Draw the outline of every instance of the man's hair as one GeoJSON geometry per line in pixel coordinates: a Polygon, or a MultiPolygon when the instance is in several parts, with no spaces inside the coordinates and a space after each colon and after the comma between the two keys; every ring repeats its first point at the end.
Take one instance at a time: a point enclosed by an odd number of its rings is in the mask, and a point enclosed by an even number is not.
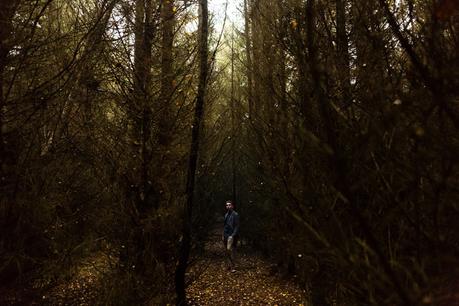
{"type": "Polygon", "coordinates": [[[234,202],[232,200],[228,200],[224,203],[229,204],[230,204],[234,206],[234,202]]]}

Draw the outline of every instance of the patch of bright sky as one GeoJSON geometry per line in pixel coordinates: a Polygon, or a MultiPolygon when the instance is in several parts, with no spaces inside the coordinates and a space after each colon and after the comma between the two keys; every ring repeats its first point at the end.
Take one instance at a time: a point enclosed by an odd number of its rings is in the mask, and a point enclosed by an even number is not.
{"type": "Polygon", "coordinates": [[[223,31],[223,39],[216,54],[217,66],[225,66],[225,64],[229,59],[228,52],[229,40],[231,40],[231,29],[233,25],[241,31],[244,29],[244,23],[243,8],[244,0],[209,0],[208,5],[209,12],[211,17],[211,21],[213,25],[213,35],[216,40],[223,31]],[[225,7],[226,9],[226,22],[225,19],[225,7]]]}
{"type": "Polygon", "coordinates": [[[227,4],[227,10],[226,12],[227,16],[226,23],[225,27],[228,28],[233,22],[238,28],[242,27],[244,23],[243,14],[243,0],[209,0],[208,6],[210,14],[213,16],[213,21],[215,25],[216,32],[220,32],[222,29],[225,17],[225,8],[227,4]]]}

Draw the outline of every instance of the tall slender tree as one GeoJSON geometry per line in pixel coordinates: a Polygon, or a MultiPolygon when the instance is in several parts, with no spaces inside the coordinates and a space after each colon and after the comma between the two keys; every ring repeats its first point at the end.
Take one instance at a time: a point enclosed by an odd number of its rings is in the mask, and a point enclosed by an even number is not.
{"type": "Polygon", "coordinates": [[[182,239],[181,239],[178,262],[175,274],[175,284],[177,299],[177,305],[186,305],[185,278],[185,274],[188,264],[190,254],[192,234],[192,219],[194,199],[195,181],[196,172],[200,143],[201,126],[203,121],[206,91],[209,71],[208,62],[208,4],[207,0],[199,0],[200,11],[199,40],[199,80],[192,129],[191,141],[189,155],[186,188],[185,193],[186,197],[184,209],[182,239]]]}
{"type": "Polygon", "coordinates": [[[160,101],[159,105],[160,109],[159,138],[159,143],[164,146],[171,140],[170,129],[170,125],[172,120],[171,115],[172,109],[171,104],[174,91],[174,78],[175,76],[173,66],[173,47],[174,35],[175,13],[176,8],[173,0],[163,0],[161,9],[162,31],[161,62],[161,78],[160,101]]]}

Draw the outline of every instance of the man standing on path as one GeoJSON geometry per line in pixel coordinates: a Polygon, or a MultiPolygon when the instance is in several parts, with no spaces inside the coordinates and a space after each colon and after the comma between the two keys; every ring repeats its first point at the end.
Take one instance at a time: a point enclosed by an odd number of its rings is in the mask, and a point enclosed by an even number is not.
{"type": "Polygon", "coordinates": [[[234,204],[232,201],[228,200],[226,204],[227,213],[225,214],[224,223],[224,227],[223,232],[222,239],[224,243],[225,251],[228,259],[229,265],[228,269],[232,272],[236,272],[235,268],[235,264],[236,248],[238,239],[239,229],[239,217],[238,213],[234,209],[234,204]]]}

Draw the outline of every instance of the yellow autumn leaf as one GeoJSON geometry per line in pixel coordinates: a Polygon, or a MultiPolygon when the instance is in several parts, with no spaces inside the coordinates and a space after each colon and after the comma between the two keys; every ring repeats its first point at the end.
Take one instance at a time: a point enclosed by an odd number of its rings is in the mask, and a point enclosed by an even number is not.
{"type": "Polygon", "coordinates": [[[292,19],[290,23],[290,24],[293,30],[294,29],[295,31],[296,27],[297,29],[298,23],[295,19],[292,19]]]}

